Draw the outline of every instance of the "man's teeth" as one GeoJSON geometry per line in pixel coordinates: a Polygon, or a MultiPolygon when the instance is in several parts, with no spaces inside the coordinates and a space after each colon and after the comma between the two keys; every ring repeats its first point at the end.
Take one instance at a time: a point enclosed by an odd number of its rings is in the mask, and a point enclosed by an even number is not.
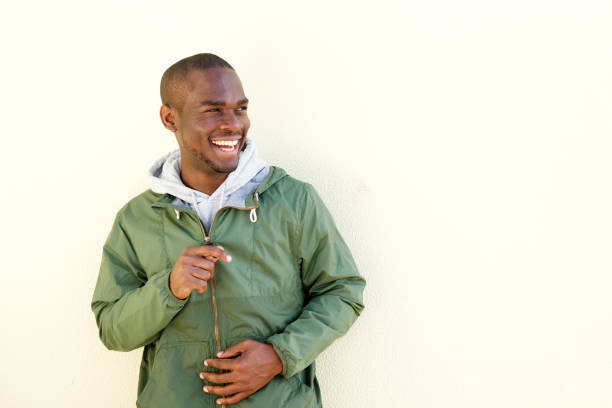
{"type": "Polygon", "coordinates": [[[212,141],[212,143],[219,146],[223,146],[234,147],[238,144],[238,140],[229,141],[225,141],[220,140],[216,141],[212,141]]]}

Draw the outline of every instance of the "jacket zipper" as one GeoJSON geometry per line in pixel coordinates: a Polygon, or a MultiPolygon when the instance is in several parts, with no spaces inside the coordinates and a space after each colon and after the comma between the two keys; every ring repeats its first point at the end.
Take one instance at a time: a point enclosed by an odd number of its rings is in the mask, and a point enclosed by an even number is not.
{"type": "MultiPolygon", "coordinates": [[[[215,339],[216,343],[217,353],[221,351],[220,342],[218,323],[218,311],[217,307],[215,291],[214,278],[209,279],[209,283],[211,290],[212,303],[213,307],[214,317],[214,331],[215,339]]],[[[196,217],[200,226],[204,240],[204,245],[211,245],[210,237],[206,235],[204,227],[199,217],[196,217]]]]}
{"type": "MultiPolygon", "coordinates": [[[[259,208],[259,194],[257,191],[255,194],[256,201],[256,205],[248,207],[241,207],[229,206],[223,207],[216,211],[213,217],[209,231],[208,236],[203,225],[198,215],[194,215],[200,226],[205,245],[212,245],[211,239],[213,226],[217,216],[222,210],[232,208],[239,210],[251,210],[259,208]]],[[[215,290],[214,279],[213,277],[208,281],[210,286],[214,318],[214,331],[217,353],[221,352],[218,318],[218,309],[215,290]]],[[[225,405],[221,405],[221,408],[225,408],[225,405]]]]}

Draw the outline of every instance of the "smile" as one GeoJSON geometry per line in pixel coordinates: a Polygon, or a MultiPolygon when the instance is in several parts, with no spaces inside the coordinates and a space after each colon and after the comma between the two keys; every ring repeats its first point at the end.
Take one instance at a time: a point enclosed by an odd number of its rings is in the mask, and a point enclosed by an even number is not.
{"type": "Polygon", "coordinates": [[[232,152],[237,149],[238,143],[239,145],[239,140],[211,140],[211,143],[214,145],[220,150],[224,152],[232,152]]]}

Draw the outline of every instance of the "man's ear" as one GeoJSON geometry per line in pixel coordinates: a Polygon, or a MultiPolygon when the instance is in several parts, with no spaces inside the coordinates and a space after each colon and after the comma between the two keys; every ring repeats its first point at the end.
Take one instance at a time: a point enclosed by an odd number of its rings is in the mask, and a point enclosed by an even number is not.
{"type": "Polygon", "coordinates": [[[178,118],[178,112],[173,108],[165,104],[160,107],[160,116],[163,126],[174,133],[177,131],[178,127],[177,128],[178,122],[177,124],[178,118]]]}

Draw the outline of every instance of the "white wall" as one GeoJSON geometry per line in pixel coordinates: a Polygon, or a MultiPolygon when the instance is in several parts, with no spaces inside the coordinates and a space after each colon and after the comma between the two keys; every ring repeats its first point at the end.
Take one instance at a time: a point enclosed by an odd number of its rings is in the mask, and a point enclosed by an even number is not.
{"type": "Polygon", "coordinates": [[[158,121],[158,81],[165,68],[182,57],[205,51],[218,53],[236,67],[251,103],[252,133],[263,157],[316,186],[327,202],[368,281],[365,312],[348,335],[337,342],[318,359],[326,407],[612,407],[611,251],[612,55],[612,7],[609,1],[379,1],[373,2],[195,2],[12,2],[0,9],[2,146],[2,259],[0,407],[134,407],[139,351],[120,353],[104,350],[89,308],[104,240],[117,210],[129,198],[147,188],[146,171],[152,162],[176,144],[158,121]]]}

